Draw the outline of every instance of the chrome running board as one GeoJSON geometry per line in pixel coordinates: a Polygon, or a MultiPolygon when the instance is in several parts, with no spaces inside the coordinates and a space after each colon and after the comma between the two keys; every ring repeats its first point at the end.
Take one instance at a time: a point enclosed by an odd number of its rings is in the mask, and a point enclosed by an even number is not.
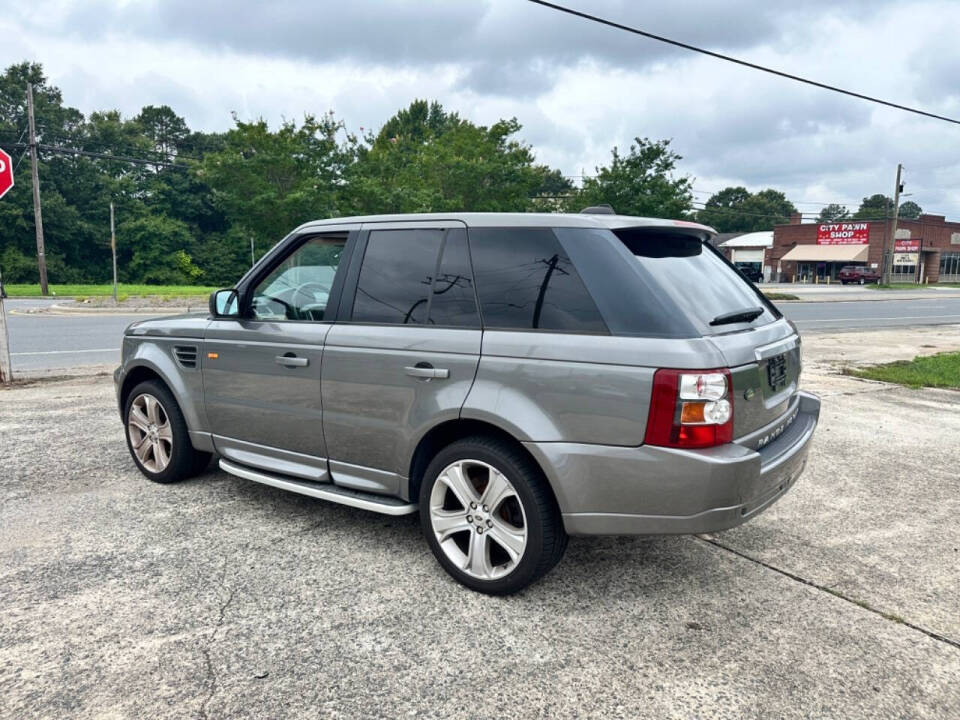
{"type": "Polygon", "coordinates": [[[272,475],[242,466],[221,458],[219,462],[220,469],[235,476],[281,489],[348,506],[393,516],[410,514],[417,511],[417,505],[408,503],[398,498],[363,492],[326,483],[323,484],[272,475]]]}

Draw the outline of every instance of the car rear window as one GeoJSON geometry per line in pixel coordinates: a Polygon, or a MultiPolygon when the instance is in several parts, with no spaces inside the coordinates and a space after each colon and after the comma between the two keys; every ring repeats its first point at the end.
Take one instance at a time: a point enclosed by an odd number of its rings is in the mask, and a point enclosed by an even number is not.
{"type": "Polygon", "coordinates": [[[543,330],[578,333],[607,333],[608,329],[593,299],[585,287],[575,266],[551,229],[547,228],[508,228],[475,228],[470,231],[470,248],[475,279],[485,327],[518,330],[543,330]]]}
{"type": "Polygon", "coordinates": [[[699,238],[677,232],[644,228],[630,228],[613,231],[647,272],[643,273],[691,317],[696,318],[707,333],[723,333],[743,328],[744,324],[757,327],[776,321],[780,315],[765,297],[711,248],[707,247],[699,238]],[[724,315],[750,309],[761,308],[763,312],[749,323],[741,322],[711,326],[711,322],[724,315]]]}

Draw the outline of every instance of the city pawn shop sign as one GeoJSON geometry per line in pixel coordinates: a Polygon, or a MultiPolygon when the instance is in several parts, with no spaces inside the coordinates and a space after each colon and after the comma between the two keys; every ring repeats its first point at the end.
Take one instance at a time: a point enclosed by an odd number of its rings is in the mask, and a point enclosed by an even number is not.
{"type": "Polygon", "coordinates": [[[851,244],[855,245],[868,244],[869,240],[869,222],[841,222],[839,223],[819,224],[817,230],[817,243],[821,245],[844,245],[851,244]]]}
{"type": "Polygon", "coordinates": [[[12,162],[11,156],[0,148],[0,199],[12,188],[14,184],[12,162]]]}

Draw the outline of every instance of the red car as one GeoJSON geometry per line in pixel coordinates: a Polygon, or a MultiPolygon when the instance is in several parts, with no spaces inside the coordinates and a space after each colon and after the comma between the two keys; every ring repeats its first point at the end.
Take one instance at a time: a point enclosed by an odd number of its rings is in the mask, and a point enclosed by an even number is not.
{"type": "Polygon", "coordinates": [[[857,283],[862,285],[866,283],[879,283],[881,277],[879,272],[870,269],[864,266],[843,266],[837,275],[842,284],[853,283],[857,283]]]}

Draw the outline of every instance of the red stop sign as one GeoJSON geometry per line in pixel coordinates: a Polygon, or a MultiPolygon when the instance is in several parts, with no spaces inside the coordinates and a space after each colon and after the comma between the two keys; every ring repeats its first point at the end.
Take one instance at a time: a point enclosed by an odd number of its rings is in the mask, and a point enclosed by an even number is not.
{"type": "Polygon", "coordinates": [[[0,148],[0,199],[13,187],[14,183],[12,161],[11,156],[5,151],[0,148]]]}

